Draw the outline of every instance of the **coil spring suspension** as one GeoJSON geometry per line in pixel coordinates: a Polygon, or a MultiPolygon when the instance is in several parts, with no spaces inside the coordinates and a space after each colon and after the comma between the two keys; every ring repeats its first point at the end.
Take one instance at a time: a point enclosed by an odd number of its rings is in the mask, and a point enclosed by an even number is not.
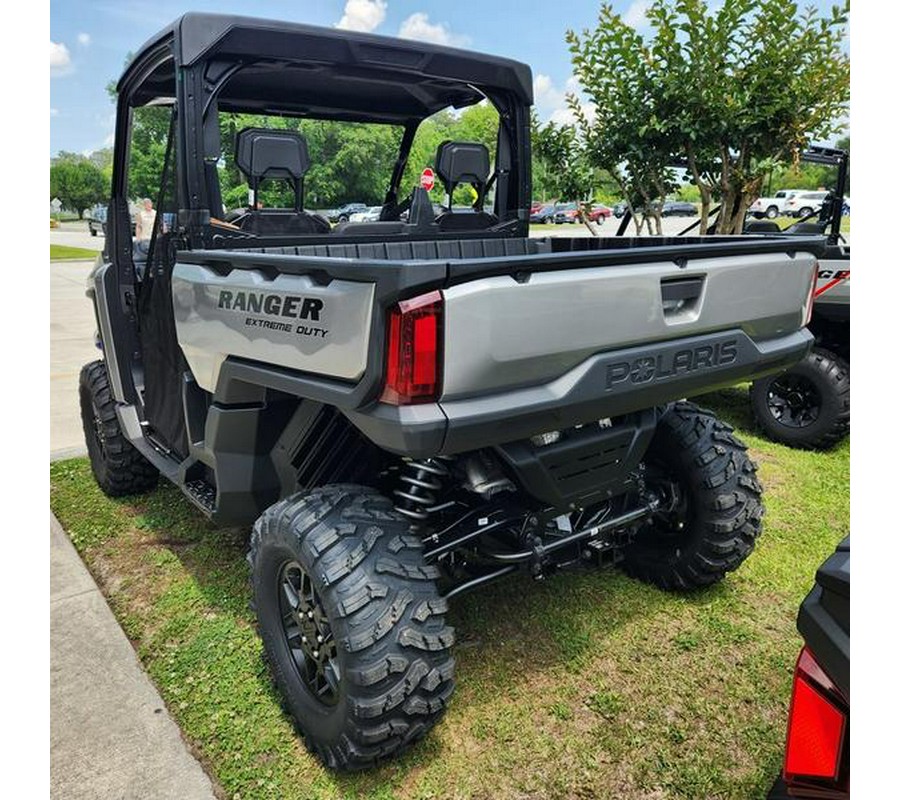
{"type": "Polygon", "coordinates": [[[439,495],[443,485],[442,479],[449,476],[450,472],[445,463],[435,458],[421,460],[405,460],[404,469],[399,478],[401,486],[392,493],[400,500],[394,505],[398,512],[417,522],[427,519],[439,500],[439,495]]]}

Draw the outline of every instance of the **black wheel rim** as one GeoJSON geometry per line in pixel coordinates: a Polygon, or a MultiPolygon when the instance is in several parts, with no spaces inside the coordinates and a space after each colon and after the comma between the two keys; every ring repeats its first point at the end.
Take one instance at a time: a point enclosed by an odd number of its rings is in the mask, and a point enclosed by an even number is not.
{"type": "Polygon", "coordinates": [[[334,706],[338,701],[341,675],[337,657],[337,649],[330,623],[309,577],[302,567],[295,560],[284,564],[278,574],[277,587],[282,631],[299,678],[316,700],[326,706],[334,706]]]}
{"type": "Polygon", "coordinates": [[[791,428],[802,428],[810,426],[818,420],[821,408],[821,396],[814,384],[808,379],[800,375],[786,374],[772,381],[767,392],[767,406],[773,418],[781,424],[791,428]]]}

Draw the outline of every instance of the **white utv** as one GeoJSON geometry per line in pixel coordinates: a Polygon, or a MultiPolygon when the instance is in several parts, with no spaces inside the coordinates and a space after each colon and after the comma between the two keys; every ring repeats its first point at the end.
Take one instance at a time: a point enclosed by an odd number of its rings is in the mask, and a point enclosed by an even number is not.
{"type": "Polygon", "coordinates": [[[762,490],[744,445],[714,415],[679,398],[781,370],[806,356],[820,236],[637,239],[529,238],[531,70],[521,63],[418,42],[239,17],[188,14],[161,32],[137,53],[118,84],[118,115],[106,254],[89,279],[104,355],[82,371],[80,391],[85,435],[95,478],[110,496],[151,490],[160,474],[179,486],[201,512],[224,525],[251,524],[250,575],[258,623],[274,678],[309,748],[333,769],[360,769],[401,751],[426,733],[443,714],[454,688],[453,630],[447,623],[448,600],[517,571],[539,578],[567,565],[612,564],[666,589],[687,590],[716,583],[748,557],[761,530],[762,490]],[[337,224],[304,210],[304,183],[319,157],[302,132],[311,118],[397,127],[397,158],[378,221],[337,224]],[[493,143],[443,142],[432,164],[449,197],[461,183],[474,187],[474,206],[436,211],[423,187],[402,198],[400,188],[416,129],[431,113],[487,101],[499,112],[499,133],[493,143]],[[170,115],[156,226],[148,249],[133,246],[128,213],[130,136],[140,109],[170,115]],[[286,208],[257,204],[226,223],[219,175],[234,164],[257,196],[261,182],[282,181],[292,188],[286,208]],[[277,118],[278,125],[220,126],[227,114],[277,118]]]}

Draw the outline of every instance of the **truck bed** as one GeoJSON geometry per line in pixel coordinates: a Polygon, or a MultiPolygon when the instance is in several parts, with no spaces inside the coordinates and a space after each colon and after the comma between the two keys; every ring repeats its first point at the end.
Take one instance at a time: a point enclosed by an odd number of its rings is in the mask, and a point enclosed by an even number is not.
{"type": "Polygon", "coordinates": [[[240,402],[242,386],[262,385],[336,405],[378,445],[410,455],[456,452],[595,419],[620,415],[782,369],[804,356],[812,341],[805,327],[816,257],[823,251],[823,238],[738,237],[485,239],[477,238],[390,242],[349,242],[180,252],[172,279],[177,338],[197,382],[221,403],[240,402]],[[443,390],[437,403],[395,407],[377,401],[384,373],[384,345],[387,310],[397,301],[437,290],[443,295],[443,390]]]}

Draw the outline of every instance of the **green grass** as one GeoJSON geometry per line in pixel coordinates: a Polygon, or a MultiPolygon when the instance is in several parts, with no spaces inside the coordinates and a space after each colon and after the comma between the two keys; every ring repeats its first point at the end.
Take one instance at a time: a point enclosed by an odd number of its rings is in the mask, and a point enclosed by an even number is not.
{"type": "Polygon", "coordinates": [[[50,244],[50,260],[91,260],[95,259],[99,251],[71,246],[55,244],[50,244]]]}
{"type": "Polygon", "coordinates": [[[798,605],[811,586],[817,567],[849,529],[849,441],[827,454],[793,451],[759,438],[751,429],[745,386],[700,399],[737,427],[759,464],[768,506],[764,532],[754,553],[740,569],[715,588],[688,595],[667,594],[611,571],[565,572],[537,584],[522,576],[461,597],[450,611],[457,633],[457,690],[442,724],[407,754],[373,772],[349,776],[331,775],[306,753],[282,710],[266,670],[248,601],[247,529],[214,529],[168,484],[150,495],[111,501],[99,493],[83,458],[51,464],[51,505],[98,581],[178,723],[228,798],[285,798],[762,798],[780,768],[792,668],[801,643],[795,627],[798,605]]]}

